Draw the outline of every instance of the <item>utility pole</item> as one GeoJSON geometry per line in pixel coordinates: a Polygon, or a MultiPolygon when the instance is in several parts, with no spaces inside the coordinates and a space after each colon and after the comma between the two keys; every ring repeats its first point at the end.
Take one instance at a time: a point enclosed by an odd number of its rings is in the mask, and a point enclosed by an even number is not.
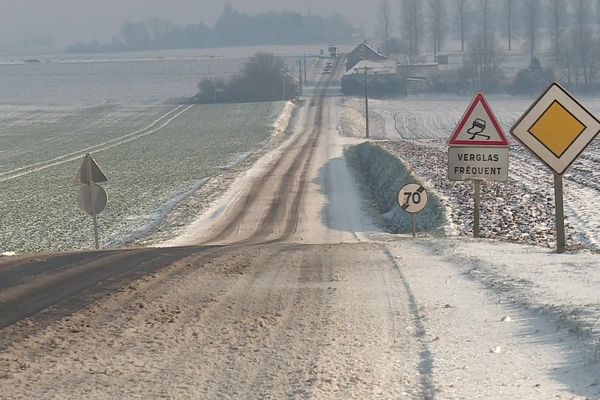
{"type": "Polygon", "coordinates": [[[369,125],[369,117],[368,96],[368,88],[367,75],[368,67],[364,66],[364,83],[365,103],[366,123],[366,137],[368,140],[370,136],[369,125]]]}
{"type": "Polygon", "coordinates": [[[282,67],[280,69],[282,81],[282,101],[286,102],[286,86],[285,84],[286,76],[288,73],[287,69],[286,69],[282,67]]]}
{"type": "Polygon", "coordinates": [[[304,82],[306,85],[307,79],[307,58],[306,54],[304,54],[304,58],[303,62],[304,66],[304,82]]]}
{"type": "Polygon", "coordinates": [[[302,94],[303,79],[302,66],[302,61],[300,58],[298,61],[298,70],[299,78],[298,82],[299,86],[298,92],[298,96],[301,96],[302,94]]]}
{"type": "Polygon", "coordinates": [[[369,117],[369,113],[368,92],[368,87],[367,74],[368,70],[371,70],[375,68],[371,67],[365,66],[366,67],[359,68],[357,68],[361,70],[364,69],[364,88],[365,104],[366,126],[366,139],[370,138],[369,117]]]}

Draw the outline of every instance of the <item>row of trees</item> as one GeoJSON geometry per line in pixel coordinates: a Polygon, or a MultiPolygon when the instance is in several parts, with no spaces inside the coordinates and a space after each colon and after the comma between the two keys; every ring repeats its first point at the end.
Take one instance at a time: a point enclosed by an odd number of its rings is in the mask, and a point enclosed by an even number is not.
{"type": "Polygon", "coordinates": [[[248,59],[239,75],[229,80],[219,79],[205,79],[198,84],[199,93],[191,99],[193,103],[211,103],[248,102],[286,100],[296,97],[298,90],[298,83],[287,71],[285,63],[282,58],[269,53],[259,52],[248,59]]]}
{"type": "Polygon", "coordinates": [[[203,23],[181,26],[157,18],[146,21],[125,23],[117,36],[107,43],[95,41],[88,43],[77,43],[68,47],[66,52],[75,53],[88,53],[183,48],[192,48],[276,44],[300,44],[338,42],[344,43],[352,40],[355,29],[341,16],[322,17],[314,15],[305,15],[295,12],[273,12],[252,16],[235,11],[231,6],[226,6],[222,14],[212,29],[203,23]]]}
{"type": "Polygon", "coordinates": [[[531,67],[535,58],[552,67],[556,76],[567,85],[587,90],[594,88],[600,68],[600,0],[380,0],[377,7],[378,31],[382,51],[388,56],[396,55],[408,64],[424,61],[433,54],[434,61],[440,51],[454,51],[465,52],[463,59],[465,70],[460,72],[465,76],[470,76],[471,81],[479,88],[488,89],[498,85],[501,78],[500,66],[507,56],[516,53],[526,54],[531,67]]]}

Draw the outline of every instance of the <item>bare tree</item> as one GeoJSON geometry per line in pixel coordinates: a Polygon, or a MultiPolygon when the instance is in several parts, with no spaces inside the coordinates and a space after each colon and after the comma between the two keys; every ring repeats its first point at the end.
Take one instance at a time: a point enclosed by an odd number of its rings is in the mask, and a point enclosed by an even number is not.
{"type": "Polygon", "coordinates": [[[599,33],[600,31],[600,0],[596,0],[595,3],[595,17],[596,33],[599,33]]]}
{"type": "Polygon", "coordinates": [[[507,12],[507,30],[508,50],[512,52],[512,22],[513,4],[513,0],[507,0],[506,4],[507,12]]]}
{"type": "Polygon", "coordinates": [[[502,61],[495,35],[491,27],[491,22],[492,1],[486,0],[479,0],[480,7],[477,11],[481,13],[481,18],[478,26],[479,30],[469,45],[469,51],[470,55],[466,57],[463,66],[458,72],[458,85],[464,89],[468,87],[474,90],[494,90],[498,86],[500,79],[500,69],[502,61]]]}
{"type": "Polygon", "coordinates": [[[465,24],[466,4],[466,0],[458,0],[458,9],[460,24],[460,33],[461,47],[461,51],[464,52],[465,46],[465,24]]]}
{"type": "Polygon", "coordinates": [[[483,35],[476,35],[469,48],[470,54],[461,71],[462,79],[467,79],[472,89],[477,91],[484,90],[494,90],[497,86],[499,82],[501,74],[501,65],[503,60],[499,51],[494,33],[489,33],[486,40],[483,35]]]}
{"type": "Polygon", "coordinates": [[[481,89],[485,85],[487,81],[488,68],[489,63],[486,59],[490,50],[488,47],[490,36],[488,31],[489,23],[488,19],[490,15],[489,11],[489,7],[488,0],[481,0],[482,16],[482,40],[475,45],[479,46],[478,51],[482,53],[483,58],[481,63],[481,83],[482,81],[481,89]]]}
{"type": "Polygon", "coordinates": [[[442,14],[443,12],[441,0],[429,0],[429,4],[431,13],[431,19],[433,42],[433,46],[434,62],[438,61],[437,60],[437,54],[441,49],[442,27],[442,14]]]}
{"type": "Polygon", "coordinates": [[[378,7],[378,31],[380,39],[383,41],[384,52],[385,56],[389,57],[390,53],[390,41],[392,34],[392,17],[391,8],[389,0],[380,0],[378,7]]]}
{"type": "Polygon", "coordinates": [[[421,4],[420,0],[402,0],[402,7],[401,12],[403,29],[406,37],[407,47],[407,52],[409,65],[413,64],[419,51],[419,44],[422,26],[421,15],[421,4]]]}
{"type": "Polygon", "coordinates": [[[525,7],[525,20],[528,42],[530,53],[530,61],[532,61],[535,56],[536,43],[538,28],[538,23],[540,11],[540,7],[539,0],[527,0],[525,7]]]}
{"type": "MultiPolygon", "coordinates": [[[[483,37],[487,38],[488,34],[489,20],[488,22],[489,14],[489,5],[488,0],[481,0],[482,17],[483,37]]],[[[483,40],[484,50],[486,50],[487,44],[487,40],[483,40]]]]}
{"type": "Polygon", "coordinates": [[[575,81],[586,90],[591,90],[600,67],[600,58],[597,49],[599,47],[597,39],[593,36],[593,32],[589,24],[589,0],[577,0],[575,11],[574,43],[577,67],[575,71],[575,81]]]}
{"type": "Polygon", "coordinates": [[[563,50],[559,52],[559,56],[557,60],[557,65],[562,77],[562,81],[564,81],[569,87],[574,79],[576,66],[575,59],[575,55],[574,46],[564,43],[565,45],[563,50]]]}
{"type": "Polygon", "coordinates": [[[555,60],[558,64],[560,57],[561,33],[562,23],[565,13],[564,0],[549,0],[550,8],[552,15],[552,28],[553,50],[555,60]]]}

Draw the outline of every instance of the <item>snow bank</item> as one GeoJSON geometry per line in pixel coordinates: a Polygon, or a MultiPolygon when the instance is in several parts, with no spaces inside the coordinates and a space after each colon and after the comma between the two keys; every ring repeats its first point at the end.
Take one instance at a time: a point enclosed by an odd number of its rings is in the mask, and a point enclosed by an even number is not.
{"type": "Polygon", "coordinates": [[[185,204],[186,201],[198,191],[208,182],[209,178],[204,178],[190,185],[174,195],[171,199],[154,212],[144,216],[136,217],[131,217],[132,220],[131,233],[102,245],[103,247],[114,248],[125,246],[147,237],[158,230],[162,226],[170,219],[176,218],[178,208],[185,204]]]}
{"type": "MultiPolygon", "coordinates": [[[[364,138],[366,129],[365,107],[364,100],[353,98],[343,98],[340,116],[340,121],[342,133],[345,136],[351,137],[364,138]]],[[[375,111],[370,108],[369,115],[369,119],[370,137],[376,139],[389,138],[387,133],[394,127],[393,117],[388,115],[384,116],[375,111]]],[[[392,137],[397,139],[398,135],[394,133],[392,137]]]]}
{"type": "Polygon", "coordinates": [[[579,337],[590,349],[590,358],[595,361],[600,361],[600,284],[600,261],[597,254],[583,251],[558,255],[550,250],[535,246],[464,238],[455,239],[433,239],[424,244],[428,250],[436,254],[443,254],[446,260],[459,267],[461,272],[497,294],[501,303],[509,304],[545,315],[557,323],[558,328],[563,327],[579,337]]]}
{"type": "Polygon", "coordinates": [[[365,127],[365,121],[364,114],[361,114],[357,109],[350,107],[343,107],[340,113],[340,124],[341,132],[344,136],[361,138],[364,137],[366,128],[365,127]]]}
{"type": "MultiPolygon", "coordinates": [[[[362,183],[367,187],[370,194],[381,224],[392,233],[412,233],[412,217],[400,208],[397,201],[397,196],[400,188],[409,183],[421,183],[402,162],[401,160],[377,146],[367,143],[363,143],[346,150],[346,157],[362,176],[362,183]]],[[[443,233],[446,225],[445,210],[437,195],[428,190],[429,198],[429,203],[426,209],[418,215],[418,228],[419,232],[443,233]]]]}
{"type": "Polygon", "coordinates": [[[277,119],[273,125],[274,130],[271,135],[272,138],[276,138],[280,136],[285,134],[292,118],[294,109],[296,104],[288,100],[285,105],[281,114],[277,119]]]}

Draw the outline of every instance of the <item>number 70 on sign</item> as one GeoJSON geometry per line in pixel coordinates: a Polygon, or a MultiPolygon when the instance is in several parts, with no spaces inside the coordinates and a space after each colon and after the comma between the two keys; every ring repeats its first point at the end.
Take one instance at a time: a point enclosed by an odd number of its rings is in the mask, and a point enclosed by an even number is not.
{"type": "Polygon", "coordinates": [[[427,192],[423,186],[419,184],[412,183],[403,187],[400,191],[398,197],[398,202],[400,207],[405,211],[412,214],[419,213],[427,206],[428,202],[428,196],[427,192]]]}

